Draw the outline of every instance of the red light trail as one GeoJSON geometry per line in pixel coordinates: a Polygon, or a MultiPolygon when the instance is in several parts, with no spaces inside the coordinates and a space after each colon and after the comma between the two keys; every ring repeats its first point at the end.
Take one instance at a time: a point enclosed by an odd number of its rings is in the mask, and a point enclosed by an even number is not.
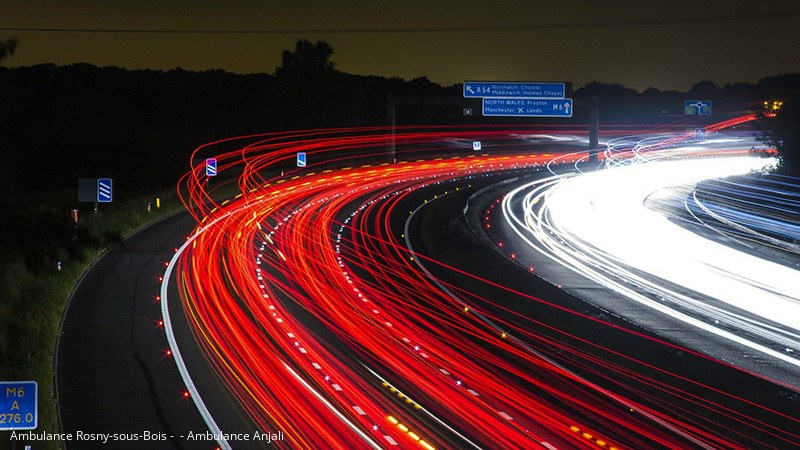
{"type": "MultiPolygon", "coordinates": [[[[504,149],[502,154],[475,154],[389,163],[367,163],[381,157],[389,139],[384,129],[348,129],[276,134],[220,141],[198,149],[192,160],[215,150],[220,175],[236,183],[240,194],[221,203],[211,200],[223,184],[206,177],[200,164],[182,179],[180,193],[199,226],[183,250],[176,254],[173,279],[197,341],[214,370],[254,422],[265,432],[280,430],[286,439],[271,444],[288,448],[514,448],[634,448],[671,447],[744,448],[759,442],[731,427],[716,425],[705,417],[718,413],[780,441],[797,442],[800,436],[744,414],[736,408],[742,400],[729,396],[730,406],[704,399],[703,393],[713,390],[561,331],[532,317],[496,313],[502,304],[475,295],[421,271],[415,259],[456,271],[408,249],[402,229],[417,207],[472,187],[480,177],[544,166],[553,155],[504,149]],[[309,167],[299,170],[290,167],[298,150],[308,153],[309,167]],[[564,363],[596,377],[598,384],[564,368],[564,363]],[[691,393],[669,384],[692,385],[691,393]],[[694,410],[673,411],[689,402],[694,410]]],[[[454,153],[452,143],[473,140],[520,142],[524,129],[403,130],[394,137],[398,156],[415,157],[420,151],[454,153]]],[[[547,300],[506,289],[505,294],[519,300],[548,304],[547,300]]],[[[575,318],[597,326],[610,325],[574,312],[575,318]]],[[[558,159],[569,164],[587,157],[585,152],[558,159]]],[[[781,416],[780,412],[755,405],[763,416],[781,416]]],[[[548,130],[549,135],[569,136],[568,130],[548,130]]],[[[493,284],[476,274],[465,274],[480,283],[493,284]]],[[[199,397],[188,388],[183,395],[197,402],[199,397]]]]}

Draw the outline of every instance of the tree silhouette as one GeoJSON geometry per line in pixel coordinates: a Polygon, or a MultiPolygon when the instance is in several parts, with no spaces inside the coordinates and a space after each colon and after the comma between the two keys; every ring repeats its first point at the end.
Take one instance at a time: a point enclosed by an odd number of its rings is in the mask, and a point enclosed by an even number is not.
{"type": "Polygon", "coordinates": [[[696,83],[689,91],[688,94],[698,100],[704,100],[711,99],[717,95],[719,91],[719,89],[713,81],[707,80],[696,83]]]}
{"type": "Polygon", "coordinates": [[[760,131],[759,140],[777,149],[781,157],[783,171],[794,174],[800,174],[800,124],[800,95],[784,99],[780,110],[766,110],[759,114],[759,119],[757,125],[760,131]]]}
{"type": "Polygon", "coordinates": [[[307,40],[298,40],[293,51],[285,50],[282,55],[282,64],[275,69],[275,90],[268,101],[272,107],[270,120],[276,129],[298,129],[348,126],[362,124],[366,115],[364,90],[354,77],[337,71],[331,58],[334,53],[332,46],[323,40],[313,43],[307,40]]]}
{"type": "Polygon", "coordinates": [[[275,73],[277,77],[302,74],[306,75],[313,74],[323,74],[334,70],[334,64],[330,59],[334,53],[333,48],[325,41],[319,41],[313,44],[307,40],[298,40],[294,51],[285,50],[282,55],[282,62],[281,66],[277,67],[275,73]]]}
{"type": "Polygon", "coordinates": [[[0,62],[7,57],[13,55],[16,49],[18,40],[15,36],[4,41],[0,41],[0,62]]]}

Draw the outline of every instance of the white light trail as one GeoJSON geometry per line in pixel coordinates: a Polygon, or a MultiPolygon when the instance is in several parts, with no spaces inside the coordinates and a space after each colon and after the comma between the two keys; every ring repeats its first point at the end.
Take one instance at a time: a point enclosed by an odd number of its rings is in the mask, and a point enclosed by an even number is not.
{"type": "Polygon", "coordinates": [[[551,258],[593,280],[642,304],[690,324],[799,367],[800,360],[764,343],[777,344],[786,349],[800,347],[800,271],[735,249],[697,234],[677,224],[661,213],[645,206],[649,197],[673,190],[691,191],[699,181],[750,173],[775,163],[773,159],[742,156],[689,159],[665,159],[671,156],[695,152],[707,154],[709,148],[692,143],[692,147],[647,152],[641,150],[643,140],[635,144],[634,158],[612,160],[615,166],[605,170],[573,176],[557,176],[518,187],[504,198],[503,211],[507,222],[524,241],[551,258]],[[719,327],[718,322],[759,337],[755,341],[719,327]],[[642,288],[665,301],[660,302],[640,292],[642,288]],[[704,303],[701,297],[709,297],[720,301],[704,303]]]}

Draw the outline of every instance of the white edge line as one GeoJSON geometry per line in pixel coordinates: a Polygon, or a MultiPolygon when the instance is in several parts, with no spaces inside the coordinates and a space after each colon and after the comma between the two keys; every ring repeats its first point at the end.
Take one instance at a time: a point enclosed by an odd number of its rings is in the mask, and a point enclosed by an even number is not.
{"type": "Polygon", "coordinates": [[[199,235],[199,234],[219,220],[219,218],[209,224],[193,235],[185,242],[173,256],[164,274],[161,287],[161,309],[165,332],[175,362],[179,372],[193,401],[206,424],[213,435],[217,437],[217,442],[223,450],[232,450],[232,448],[222,433],[202,399],[189,373],[181,354],[172,328],[168,305],[168,286],[173,268],[184,251],[199,235]]]}

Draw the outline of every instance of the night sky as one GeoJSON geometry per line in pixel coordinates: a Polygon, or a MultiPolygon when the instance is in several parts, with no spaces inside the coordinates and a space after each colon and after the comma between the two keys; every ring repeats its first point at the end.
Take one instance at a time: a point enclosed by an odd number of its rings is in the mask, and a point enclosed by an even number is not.
{"type": "Polygon", "coordinates": [[[701,80],[711,80],[719,84],[741,81],[755,82],[761,77],[800,71],[800,4],[796,1],[572,1],[308,1],[177,1],[141,0],[124,2],[96,1],[4,1],[0,9],[0,40],[16,35],[20,41],[15,55],[2,62],[9,67],[46,63],[67,64],[79,62],[135,68],[204,70],[216,68],[239,73],[274,72],[283,50],[293,48],[297,39],[325,40],[334,47],[336,68],[349,73],[414,78],[424,76],[445,86],[467,80],[573,81],[576,88],[592,80],[621,84],[641,90],[650,87],[682,90],[701,80]],[[201,33],[181,33],[25,31],[9,29],[197,30],[201,33]],[[240,34],[209,33],[216,30],[255,30],[264,32],[240,34]]]}

